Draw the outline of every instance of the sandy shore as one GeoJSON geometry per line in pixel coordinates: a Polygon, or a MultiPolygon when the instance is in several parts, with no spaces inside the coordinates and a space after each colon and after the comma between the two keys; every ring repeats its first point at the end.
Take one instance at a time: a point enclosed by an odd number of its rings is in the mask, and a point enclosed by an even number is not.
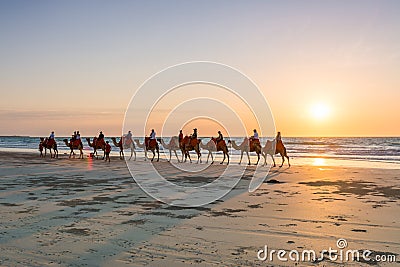
{"type": "MultiPolygon", "coordinates": [[[[326,257],[317,262],[282,262],[275,258],[273,262],[257,260],[257,252],[267,245],[269,249],[300,250],[311,249],[318,251],[336,247],[337,238],[347,239],[348,249],[371,250],[373,255],[396,255],[398,265],[400,258],[400,170],[392,169],[337,167],[296,166],[271,169],[268,180],[254,193],[247,193],[249,178],[254,167],[249,167],[244,178],[230,194],[212,204],[197,208],[181,208],[168,206],[149,197],[134,183],[124,161],[113,158],[111,164],[99,160],[83,159],[41,159],[36,156],[2,152],[0,156],[0,264],[7,266],[81,265],[128,266],[185,266],[190,265],[215,266],[392,266],[396,263],[360,262],[344,263],[332,261],[326,257]]],[[[224,167],[219,165],[210,167],[209,171],[219,174],[224,167]]],[[[167,162],[159,162],[156,168],[169,169],[167,162]]],[[[139,159],[139,164],[148,164],[139,159]]]]}

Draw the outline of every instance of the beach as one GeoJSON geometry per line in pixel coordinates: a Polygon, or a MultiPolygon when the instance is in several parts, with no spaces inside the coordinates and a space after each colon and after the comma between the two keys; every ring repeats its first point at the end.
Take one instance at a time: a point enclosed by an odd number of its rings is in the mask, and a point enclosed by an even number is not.
{"type": "MultiPolygon", "coordinates": [[[[145,194],[133,180],[124,161],[113,155],[111,163],[85,157],[83,160],[69,159],[64,154],[58,159],[41,159],[37,155],[3,151],[0,155],[1,166],[0,195],[0,265],[5,266],[56,266],[76,265],[99,266],[188,266],[311,266],[392,266],[397,263],[389,262],[365,261],[340,263],[325,256],[316,261],[281,261],[274,255],[272,261],[258,259],[259,252],[267,246],[269,250],[319,250],[338,249],[336,241],[344,238],[348,244],[345,249],[370,250],[372,257],[378,255],[395,255],[398,265],[400,258],[400,229],[399,225],[400,169],[365,168],[332,166],[296,165],[272,168],[266,181],[253,194],[246,191],[255,166],[248,167],[243,178],[235,188],[223,198],[205,206],[193,208],[180,208],[162,203],[145,194]]],[[[217,176],[226,167],[212,164],[207,170],[217,176]]],[[[169,169],[169,163],[164,160],[154,164],[160,169],[169,169]]],[[[137,166],[150,163],[138,157],[137,166]]],[[[190,183],[204,183],[201,178],[190,183]]],[[[184,182],[184,177],[180,177],[176,182],[184,182]]]]}

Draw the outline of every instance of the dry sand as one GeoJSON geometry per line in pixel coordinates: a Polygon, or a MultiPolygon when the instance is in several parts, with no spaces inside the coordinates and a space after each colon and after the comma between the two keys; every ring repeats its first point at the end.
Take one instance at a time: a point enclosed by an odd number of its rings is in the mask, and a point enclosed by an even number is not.
{"type": "MultiPolygon", "coordinates": [[[[168,206],[149,197],[134,183],[124,162],[114,157],[111,163],[88,159],[68,159],[63,156],[59,159],[41,159],[32,154],[4,153],[0,153],[0,264],[6,266],[82,265],[95,266],[185,266],[190,265],[213,266],[392,266],[400,262],[400,201],[400,170],[392,169],[335,167],[296,166],[271,169],[268,180],[276,183],[265,182],[255,193],[248,193],[247,188],[253,167],[249,167],[246,176],[230,194],[212,204],[197,208],[183,208],[168,206]],[[349,263],[332,262],[326,257],[318,262],[303,262],[259,261],[256,253],[266,245],[271,249],[299,250],[312,249],[319,251],[331,247],[336,250],[336,240],[344,237],[348,243],[348,249],[371,250],[374,255],[383,253],[396,255],[397,263],[357,262],[349,263]]],[[[208,169],[217,176],[224,167],[216,164],[208,169]]],[[[157,168],[168,169],[168,162],[159,162],[157,168]]],[[[188,182],[183,175],[175,181],[188,182]]],[[[143,159],[138,158],[139,164],[146,164],[143,159]]],[[[199,184],[206,182],[199,177],[199,184]]],[[[188,183],[197,183],[192,179],[188,183]]]]}

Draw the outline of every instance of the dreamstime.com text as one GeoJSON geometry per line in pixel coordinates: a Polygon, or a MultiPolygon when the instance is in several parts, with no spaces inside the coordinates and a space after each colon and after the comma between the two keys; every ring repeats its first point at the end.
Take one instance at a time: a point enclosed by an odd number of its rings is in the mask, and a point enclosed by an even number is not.
{"type": "Polygon", "coordinates": [[[330,247],[317,253],[315,250],[291,250],[289,251],[281,249],[279,250],[269,249],[267,245],[258,251],[257,256],[258,260],[271,262],[275,260],[285,262],[289,261],[298,262],[319,262],[325,260],[329,260],[333,262],[396,262],[396,255],[387,253],[377,254],[370,250],[355,250],[345,249],[348,245],[346,239],[338,239],[336,243],[337,248],[330,247]]]}

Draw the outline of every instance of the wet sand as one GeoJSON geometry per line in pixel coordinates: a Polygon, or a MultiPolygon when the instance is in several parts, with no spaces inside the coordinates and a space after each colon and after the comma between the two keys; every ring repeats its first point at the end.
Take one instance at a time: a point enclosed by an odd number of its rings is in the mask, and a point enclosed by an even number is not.
{"type": "MultiPolygon", "coordinates": [[[[249,167],[246,175],[231,193],[214,203],[199,208],[181,208],[166,205],[146,195],[134,182],[124,162],[113,156],[111,163],[93,159],[69,159],[62,155],[60,159],[41,159],[32,154],[9,153],[1,152],[0,157],[0,264],[7,266],[83,265],[96,266],[185,266],[189,265],[212,266],[391,266],[395,263],[359,262],[341,264],[325,258],[320,261],[303,263],[257,260],[257,252],[266,245],[271,249],[313,249],[317,251],[336,247],[336,239],[345,238],[350,249],[368,249],[377,254],[397,254],[397,265],[400,259],[400,170],[392,169],[337,167],[299,166],[272,168],[267,181],[254,193],[247,193],[248,184],[254,167],[249,167]]],[[[178,183],[203,184],[209,181],[198,176],[198,180],[182,177],[170,177],[178,183]]],[[[216,164],[207,170],[217,176],[224,167],[216,164]]],[[[156,167],[169,171],[168,162],[158,162],[156,167]]],[[[138,164],[148,164],[138,157],[138,164]]]]}

